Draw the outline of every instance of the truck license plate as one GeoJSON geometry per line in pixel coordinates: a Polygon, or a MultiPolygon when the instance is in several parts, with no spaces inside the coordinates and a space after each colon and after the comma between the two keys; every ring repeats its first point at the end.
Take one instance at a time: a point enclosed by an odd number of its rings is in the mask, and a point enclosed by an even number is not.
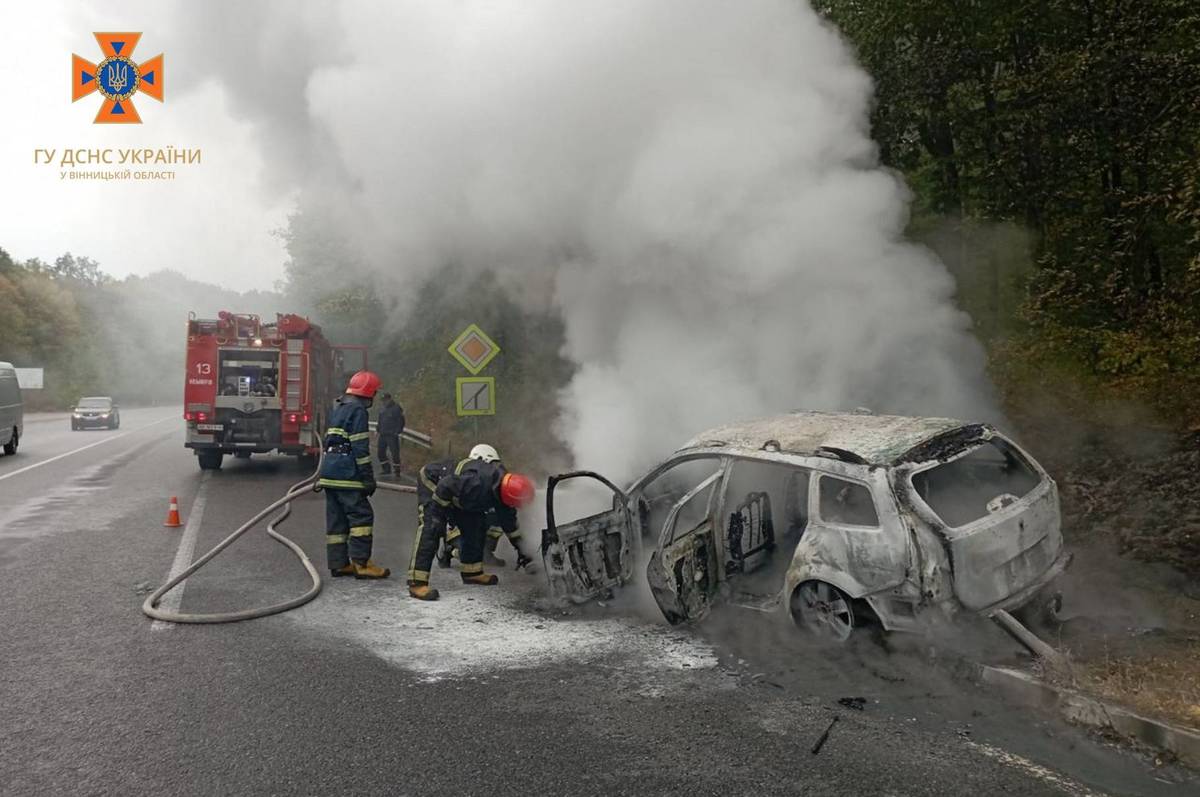
{"type": "Polygon", "coordinates": [[[197,431],[206,432],[215,432],[224,430],[223,424],[196,424],[197,431]]]}

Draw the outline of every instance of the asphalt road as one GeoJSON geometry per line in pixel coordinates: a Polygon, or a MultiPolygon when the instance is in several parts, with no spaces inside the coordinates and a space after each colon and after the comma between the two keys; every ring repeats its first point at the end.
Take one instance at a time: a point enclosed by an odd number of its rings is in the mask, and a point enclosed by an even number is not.
{"type": "MultiPolygon", "coordinates": [[[[564,609],[545,600],[542,577],[504,571],[498,588],[463,587],[452,572],[434,573],[445,599],[428,605],[406,598],[402,573],[385,582],[331,581],[315,602],[286,615],[234,625],[185,627],[153,624],[139,612],[146,588],[164,582],[182,543],[200,554],[304,474],[290,458],[227,461],[221,472],[203,476],[183,443],[176,409],[128,409],[117,432],[69,432],[65,418],[29,424],[18,456],[0,458],[0,794],[618,794],[990,795],[1195,794],[1200,784],[1185,772],[1001,702],[960,681],[932,661],[924,640],[861,641],[845,649],[816,649],[770,616],[721,611],[699,628],[669,629],[636,595],[611,606],[564,609]],[[204,507],[193,539],[162,525],[170,495],[178,495],[185,520],[204,507]],[[837,701],[864,697],[861,709],[837,701]]],[[[180,602],[187,611],[214,611],[269,603],[304,591],[305,572],[288,551],[255,530],[187,583],[180,602]]],[[[408,555],[415,512],[411,497],[377,495],[377,560],[402,572],[408,555]]],[[[300,500],[284,530],[323,565],[323,498],[300,500]]]]}

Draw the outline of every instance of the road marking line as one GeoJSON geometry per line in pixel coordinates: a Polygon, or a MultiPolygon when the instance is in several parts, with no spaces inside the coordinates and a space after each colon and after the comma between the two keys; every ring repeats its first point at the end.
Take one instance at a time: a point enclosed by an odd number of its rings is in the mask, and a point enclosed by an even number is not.
{"type": "Polygon", "coordinates": [[[1002,764],[1021,771],[1073,797],[1103,797],[1103,793],[1093,791],[1080,783],[1020,756],[987,744],[967,740],[967,746],[1002,764]]]}
{"type": "MultiPolygon", "coordinates": [[[[207,499],[207,488],[212,472],[207,470],[202,473],[199,487],[190,509],[190,513],[187,521],[170,571],[164,583],[173,579],[191,565],[207,499]]],[[[159,603],[159,608],[171,612],[178,612],[186,585],[185,581],[166,594],[159,603]]],[[[176,624],[154,619],[151,626],[152,630],[158,631],[174,628],[176,624]]]]}
{"type": "Polygon", "coordinates": [[[124,432],[58,455],[24,467],[14,471],[0,475],[0,481],[16,476],[31,470],[92,448],[101,445],[114,441],[175,418],[171,416],[151,423],[141,427],[124,432]]]}

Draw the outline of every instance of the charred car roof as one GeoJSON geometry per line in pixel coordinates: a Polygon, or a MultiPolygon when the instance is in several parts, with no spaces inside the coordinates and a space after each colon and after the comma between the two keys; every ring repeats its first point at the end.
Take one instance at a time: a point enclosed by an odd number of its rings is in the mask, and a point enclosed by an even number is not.
{"type": "Polygon", "coordinates": [[[986,436],[988,427],[947,418],[927,418],[851,413],[798,412],[720,426],[702,433],[683,446],[680,451],[697,448],[726,447],[749,452],[776,449],[782,452],[805,455],[831,455],[843,460],[871,465],[889,465],[901,462],[939,458],[943,442],[954,447],[986,436]]]}

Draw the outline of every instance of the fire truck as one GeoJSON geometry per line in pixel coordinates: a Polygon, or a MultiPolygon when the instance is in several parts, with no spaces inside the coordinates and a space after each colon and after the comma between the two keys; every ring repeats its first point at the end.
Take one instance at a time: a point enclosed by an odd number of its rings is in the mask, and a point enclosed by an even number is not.
{"type": "Polygon", "coordinates": [[[248,459],[254,453],[278,452],[306,458],[318,456],[327,414],[353,372],[367,367],[366,346],[334,346],[326,340],[319,327],[300,315],[278,313],[274,322],[263,322],[258,315],[221,312],[216,319],[201,319],[191,312],[188,320],[184,414],[187,427],[185,447],[195,450],[201,470],[219,469],[226,454],[248,459]]]}

